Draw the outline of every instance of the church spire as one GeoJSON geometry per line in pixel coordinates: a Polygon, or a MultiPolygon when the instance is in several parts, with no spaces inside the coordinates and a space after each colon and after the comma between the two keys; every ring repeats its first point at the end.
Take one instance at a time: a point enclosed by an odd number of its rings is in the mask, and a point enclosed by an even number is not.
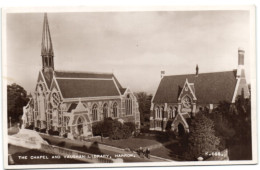
{"type": "Polygon", "coordinates": [[[43,71],[49,70],[50,69],[54,70],[54,63],[53,59],[54,55],[52,43],[50,32],[48,21],[47,15],[45,12],[44,17],[43,28],[42,37],[41,52],[43,67],[43,71]]]}

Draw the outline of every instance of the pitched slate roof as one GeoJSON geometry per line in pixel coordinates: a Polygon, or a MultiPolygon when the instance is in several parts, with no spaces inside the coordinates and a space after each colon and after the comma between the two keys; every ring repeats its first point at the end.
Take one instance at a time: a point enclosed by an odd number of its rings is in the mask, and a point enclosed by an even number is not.
{"type": "Polygon", "coordinates": [[[59,87],[64,98],[73,98],[92,97],[113,96],[120,96],[120,93],[123,89],[121,85],[117,80],[113,74],[107,73],[100,73],[78,72],[71,72],[55,71],[54,74],[56,78],[59,87]]]}
{"type": "Polygon", "coordinates": [[[69,108],[67,112],[70,112],[77,107],[78,104],[76,103],[72,103],[69,108]]]}
{"type": "Polygon", "coordinates": [[[46,72],[42,72],[43,74],[43,76],[48,87],[49,89],[53,78],[53,73],[50,71],[46,72]]]}
{"type": "Polygon", "coordinates": [[[161,81],[154,97],[153,102],[156,103],[177,103],[179,95],[184,85],[187,78],[189,83],[194,83],[194,87],[195,95],[197,98],[197,103],[206,104],[216,104],[222,101],[226,101],[231,102],[234,94],[235,88],[237,82],[236,75],[236,70],[232,71],[221,72],[205,73],[200,73],[197,77],[195,74],[181,75],[164,76],[161,81]]]}
{"type": "Polygon", "coordinates": [[[104,78],[110,79],[114,76],[113,75],[112,73],[100,73],[84,72],[76,72],[60,71],[55,71],[54,73],[56,77],[65,78],[102,78],[106,79],[104,78]]]}
{"type": "Polygon", "coordinates": [[[117,79],[114,75],[113,73],[101,73],[85,72],[77,72],[61,71],[55,71],[54,73],[56,77],[65,78],[95,78],[110,79],[114,78],[115,81],[117,85],[120,90],[120,91],[124,89],[117,79]]]}
{"type": "Polygon", "coordinates": [[[57,79],[61,92],[64,98],[72,98],[91,97],[111,96],[118,96],[120,95],[117,89],[113,80],[102,80],[76,79],[57,79]]]}

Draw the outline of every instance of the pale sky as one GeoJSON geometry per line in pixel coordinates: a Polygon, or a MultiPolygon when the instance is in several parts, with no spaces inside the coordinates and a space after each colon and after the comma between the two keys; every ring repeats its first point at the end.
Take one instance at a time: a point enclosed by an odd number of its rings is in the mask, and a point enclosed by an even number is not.
{"type": "MultiPolygon", "coordinates": [[[[48,18],[54,51],[54,63],[56,71],[57,70],[96,72],[114,72],[118,80],[124,87],[128,87],[135,92],[144,91],[150,93],[154,93],[160,82],[160,71],[165,69],[166,75],[189,74],[195,73],[196,63],[199,67],[199,72],[212,72],[232,70],[237,68],[238,52],[238,47],[243,47],[245,51],[245,64],[247,79],[249,81],[250,55],[249,51],[250,47],[249,16],[249,11],[171,11],[169,12],[101,12],[95,13],[91,12],[81,13],[48,13],[48,18]]],[[[15,14],[7,14],[7,71],[9,83],[16,83],[22,86],[29,92],[33,92],[36,84],[38,73],[42,66],[41,59],[41,44],[43,21],[43,13],[35,13],[25,14],[17,13],[15,14]]]]}

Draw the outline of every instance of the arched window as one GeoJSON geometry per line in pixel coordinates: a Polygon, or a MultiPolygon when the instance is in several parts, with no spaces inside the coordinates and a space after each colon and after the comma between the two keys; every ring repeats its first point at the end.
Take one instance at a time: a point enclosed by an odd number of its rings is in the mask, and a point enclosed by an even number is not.
{"type": "Polygon", "coordinates": [[[178,107],[174,107],[174,108],[171,106],[170,105],[169,112],[169,118],[172,119],[176,116],[177,108],[178,107]]]}
{"type": "Polygon", "coordinates": [[[182,102],[183,107],[186,108],[191,108],[191,102],[192,102],[191,98],[187,95],[183,97],[181,102],[182,102]]]}
{"type": "Polygon", "coordinates": [[[175,117],[177,114],[178,109],[179,108],[175,107],[173,109],[173,116],[175,117]]]}
{"type": "Polygon", "coordinates": [[[108,106],[106,102],[103,106],[103,117],[106,118],[108,117],[108,106]]]}
{"type": "Polygon", "coordinates": [[[129,94],[128,94],[126,99],[125,102],[126,115],[132,115],[132,99],[131,99],[129,94]]]}
{"type": "Polygon", "coordinates": [[[98,119],[97,109],[97,105],[95,103],[92,108],[92,113],[93,121],[97,121],[98,119]]]}
{"type": "Polygon", "coordinates": [[[160,113],[159,118],[163,118],[164,107],[162,106],[160,110],[160,113]]]}
{"type": "Polygon", "coordinates": [[[117,117],[117,104],[116,101],[113,105],[113,117],[117,117]]]}
{"type": "Polygon", "coordinates": [[[170,119],[174,118],[173,113],[173,108],[171,106],[169,109],[169,119],[170,119]]]}
{"type": "Polygon", "coordinates": [[[160,108],[157,106],[155,110],[155,118],[160,118],[160,108]]]}

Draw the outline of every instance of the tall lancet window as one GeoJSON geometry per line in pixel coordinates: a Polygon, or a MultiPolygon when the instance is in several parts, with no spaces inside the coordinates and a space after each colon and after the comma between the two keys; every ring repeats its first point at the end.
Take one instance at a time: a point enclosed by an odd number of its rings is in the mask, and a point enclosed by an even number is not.
{"type": "Polygon", "coordinates": [[[93,121],[97,121],[98,119],[97,106],[97,104],[94,104],[92,108],[92,113],[93,121]]]}
{"type": "Polygon", "coordinates": [[[117,103],[115,102],[113,105],[113,117],[117,117],[117,113],[118,109],[117,107],[117,103]]]}
{"type": "Polygon", "coordinates": [[[38,87],[38,96],[37,100],[38,110],[38,114],[37,119],[40,120],[44,121],[46,120],[45,115],[45,103],[43,91],[43,86],[41,83],[38,87]]]}
{"type": "Polygon", "coordinates": [[[169,116],[168,114],[169,118],[170,119],[171,119],[175,117],[174,115],[173,117],[173,108],[171,106],[169,109],[169,116]]]}
{"type": "Polygon", "coordinates": [[[132,115],[132,100],[129,94],[128,94],[126,99],[125,102],[126,115],[132,115]]]}
{"type": "Polygon", "coordinates": [[[108,117],[108,104],[106,102],[103,106],[103,117],[106,118],[108,117]]]}
{"type": "Polygon", "coordinates": [[[161,113],[160,112],[160,107],[157,106],[155,110],[155,118],[160,118],[161,113]]]}

